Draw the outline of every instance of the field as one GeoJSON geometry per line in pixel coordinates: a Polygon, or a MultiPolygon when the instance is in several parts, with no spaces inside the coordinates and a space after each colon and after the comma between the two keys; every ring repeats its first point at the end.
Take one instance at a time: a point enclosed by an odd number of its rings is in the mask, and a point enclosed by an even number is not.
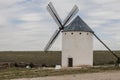
{"type": "Polygon", "coordinates": [[[29,63],[38,64],[39,66],[44,65],[45,65],[45,64],[49,66],[50,64],[51,66],[55,64],[60,64],[61,58],[61,53],[56,51],[54,52],[49,52],[45,53],[40,51],[13,51],[15,52],[9,51],[11,52],[0,52],[0,62],[9,62],[24,63],[29,63]]]}
{"type": "MultiPolygon", "coordinates": [[[[9,51],[5,52],[0,52],[0,62],[14,62],[18,63],[21,62],[28,63],[32,63],[40,65],[46,64],[44,65],[52,66],[57,64],[61,64],[61,52],[59,51],[52,51],[45,53],[41,51],[9,51]]],[[[98,65],[111,64],[115,63],[116,59],[112,54],[107,51],[94,51],[94,65],[98,65]]],[[[120,51],[113,51],[119,56],[120,56],[120,51]]]]}
{"type": "MultiPolygon", "coordinates": [[[[9,68],[0,70],[0,80],[7,80],[20,78],[30,78],[41,77],[54,76],[58,76],[62,75],[60,76],[66,75],[70,75],[83,74],[90,73],[88,74],[95,73],[106,72],[110,73],[113,72],[120,71],[120,68],[116,67],[95,67],[89,68],[89,67],[87,68],[73,68],[72,70],[72,68],[57,70],[53,69],[49,69],[35,68],[30,69],[22,68],[9,68]]],[[[25,80],[32,80],[32,79],[23,79],[25,80]]],[[[65,80],[64,78],[60,80],[65,80]]],[[[38,79],[36,80],[41,80],[42,79],[38,79]]],[[[110,80],[112,79],[108,79],[106,80],[110,80]]],[[[68,80],[70,79],[65,79],[68,80]]],[[[96,80],[98,79],[93,79],[96,80]]],[[[20,79],[22,80],[24,80],[22,79],[20,79]]],[[[46,80],[45,78],[44,80],[46,80]]],[[[89,80],[88,78],[87,80],[89,80]]],[[[104,80],[103,78],[102,80],[104,80]]],[[[34,79],[35,80],[37,79],[34,79]]]]}
{"type": "Polygon", "coordinates": [[[120,80],[120,71],[118,70],[119,71],[115,70],[110,70],[112,71],[99,72],[89,73],[85,72],[87,73],[84,73],[80,74],[82,73],[76,74],[71,74],[67,75],[66,73],[66,75],[56,76],[48,76],[42,77],[28,78],[12,79],[13,80],[120,80]]]}
{"type": "MultiPolygon", "coordinates": [[[[94,51],[93,62],[94,60],[94,65],[100,65],[111,64],[115,63],[117,59],[116,60],[116,56],[115,58],[109,51],[94,51]]],[[[115,54],[119,57],[120,57],[120,51],[114,51],[115,54]]]]}
{"type": "MultiPolygon", "coordinates": [[[[109,67],[111,66],[106,67],[106,65],[110,64],[114,64],[116,60],[116,58],[111,54],[107,51],[94,51],[94,65],[105,65],[105,67],[101,67],[85,68],[81,68],[71,69],[71,68],[59,70],[52,69],[36,68],[27,69],[25,68],[19,68],[11,67],[13,68],[0,69],[0,80],[8,79],[19,78],[23,78],[27,77],[25,78],[40,77],[50,76],[63,75],[73,74],[90,73],[94,73],[103,72],[107,71],[108,73],[112,73],[108,71],[120,71],[120,68],[118,67],[109,67]]],[[[10,51],[6,52],[0,52],[0,63],[7,62],[14,62],[18,63],[22,62],[27,63],[32,63],[40,65],[46,64],[48,66],[52,66],[57,64],[61,64],[61,52],[59,51],[53,51],[45,53],[40,51],[10,51]]],[[[114,51],[119,57],[120,57],[120,51],[114,51]]],[[[35,78],[34,80],[36,80],[35,78]]]]}

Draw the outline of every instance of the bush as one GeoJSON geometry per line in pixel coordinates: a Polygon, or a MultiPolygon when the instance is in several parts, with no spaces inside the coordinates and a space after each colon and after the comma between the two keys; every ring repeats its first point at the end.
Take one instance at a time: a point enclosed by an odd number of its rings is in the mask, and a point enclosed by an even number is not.
{"type": "Polygon", "coordinates": [[[35,67],[33,63],[32,62],[28,65],[32,68],[35,67]]]}
{"type": "Polygon", "coordinates": [[[18,67],[18,65],[15,61],[14,66],[14,67],[18,67]]]}

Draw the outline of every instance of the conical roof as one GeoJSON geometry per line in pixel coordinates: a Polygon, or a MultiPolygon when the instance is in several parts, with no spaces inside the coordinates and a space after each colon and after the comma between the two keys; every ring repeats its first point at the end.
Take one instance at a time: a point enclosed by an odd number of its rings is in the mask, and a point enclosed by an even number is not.
{"type": "Polygon", "coordinates": [[[94,33],[94,31],[81,19],[78,15],[71,23],[66,26],[65,27],[63,31],[81,31],[94,33]]]}

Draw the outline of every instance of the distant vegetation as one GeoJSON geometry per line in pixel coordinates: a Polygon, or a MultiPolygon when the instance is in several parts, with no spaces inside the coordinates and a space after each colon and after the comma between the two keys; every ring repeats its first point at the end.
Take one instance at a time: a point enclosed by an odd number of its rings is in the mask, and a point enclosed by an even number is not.
{"type": "MultiPolygon", "coordinates": [[[[13,65],[19,64],[17,63],[21,63],[30,64],[30,63],[38,66],[56,66],[54,65],[59,64],[60,66],[61,62],[61,52],[59,51],[52,51],[45,53],[41,51],[7,51],[3,52],[0,52],[0,63],[7,62],[16,63],[13,65]]],[[[100,65],[113,64],[115,63],[116,59],[112,54],[107,51],[94,51],[94,60],[93,58],[94,62],[94,65],[100,65]]],[[[120,51],[114,51],[119,57],[120,57],[120,51]]]]}
{"type": "Polygon", "coordinates": [[[9,62],[14,63],[15,61],[15,63],[24,67],[23,63],[24,64],[30,64],[31,63],[37,66],[56,66],[54,65],[59,64],[60,66],[61,60],[61,52],[57,51],[55,51],[51,52],[53,51],[45,53],[41,51],[9,51],[7,52],[0,52],[0,62],[2,63],[3,62],[7,62],[5,63],[9,62]]]}
{"type": "MultiPolygon", "coordinates": [[[[114,56],[108,51],[94,51],[93,62],[94,60],[94,65],[103,65],[110,64],[114,64],[116,61],[117,60],[115,56],[114,56]]],[[[115,54],[119,57],[120,57],[120,51],[114,51],[115,54]]]]}

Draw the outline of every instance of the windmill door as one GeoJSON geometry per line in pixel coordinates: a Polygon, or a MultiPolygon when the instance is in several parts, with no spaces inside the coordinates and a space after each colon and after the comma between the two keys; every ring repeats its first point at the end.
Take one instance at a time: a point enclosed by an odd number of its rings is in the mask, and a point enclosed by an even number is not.
{"type": "Polygon", "coordinates": [[[68,67],[73,67],[73,58],[68,58],[68,67]]]}

